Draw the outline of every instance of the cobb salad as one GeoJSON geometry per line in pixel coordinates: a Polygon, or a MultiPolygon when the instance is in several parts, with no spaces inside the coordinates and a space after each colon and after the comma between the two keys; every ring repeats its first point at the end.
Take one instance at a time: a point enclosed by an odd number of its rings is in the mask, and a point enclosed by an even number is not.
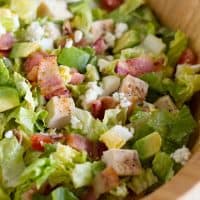
{"type": "Polygon", "coordinates": [[[0,200],[7,200],[110,200],[139,199],[171,179],[188,160],[191,154],[187,144],[196,125],[188,104],[193,95],[200,90],[200,66],[193,51],[188,45],[188,37],[179,30],[175,32],[160,24],[149,7],[144,0],[8,0],[0,0],[0,200]]]}

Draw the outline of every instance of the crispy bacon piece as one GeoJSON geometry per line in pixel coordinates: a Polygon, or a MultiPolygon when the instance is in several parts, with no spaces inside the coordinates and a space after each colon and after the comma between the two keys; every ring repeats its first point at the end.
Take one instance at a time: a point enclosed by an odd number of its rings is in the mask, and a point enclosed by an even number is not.
{"type": "Polygon", "coordinates": [[[135,58],[124,61],[119,61],[116,67],[116,73],[118,73],[120,75],[125,75],[130,74],[130,75],[138,77],[146,73],[157,71],[158,71],[161,69],[161,65],[160,60],[158,63],[154,62],[151,58],[146,56],[142,56],[142,57],[135,58]]]}
{"type": "Polygon", "coordinates": [[[76,70],[72,70],[71,73],[71,78],[70,83],[74,85],[76,85],[80,84],[84,81],[85,77],[84,75],[80,73],[76,70]]]}
{"type": "Polygon", "coordinates": [[[36,82],[37,81],[38,69],[39,65],[43,58],[44,60],[45,56],[48,56],[48,54],[44,52],[35,52],[27,58],[24,64],[24,69],[27,75],[28,80],[32,82],[36,82]]]}
{"type": "Polygon", "coordinates": [[[113,97],[107,96],[103,96],[105,97],[102,97],[92,102],[91,107],[91,111],[92,115],[96,118],[103,119],[105,112],[107,109],[111,109],[116,107],[118,103],[113,97]]]}
{"type": "Polygon", "coordinates": [[[197,58],[193,51],[191,50],[193,49],[187,48],[182,54],[179,59],[178,64],[192,64],[192,65],[197,63],[197,58]]]}
{"type": "Polygon", "coordinates": [[[97,198],[102,194],[108,192],[112,189],[118,186],[119,184],[119,178],[117,174],[113,168],[111,167],[107,167],[107,168],[103,170],[100,174],[96,175],[93,185],[94,193],[97,198]]]}
{"type": "Polygon", "coordinates": [[[12,47],[15,41],[15,40],[11,33],[6,33],[1,36],[0,37],[0,49],[1,51],[10,50],[12,47]]]}
{"type": "Polygon", "coordinates": [[[95,48],[96,54],[103,54],[106,50],[108,48],[103,38],[101,38],[97,39],[94,43],[93,46],[94,50],[95,48]]]}
{"type": "Polygon", "coordinates": [[[62,79],[60,75],[57,63],[57,59],[56,56],[45,56],[40,62],[38,67],[37,82],[40,88],[42,95],[43,95],[47,98],[45,99],[50,99],[51,97],[56,96],[64,95],[69,96],[69,92],[66,88],[62,79]]]}
{"type": "Polygon", "coordinates": [[[79,151],[86,151],[90,157],[91,159],[96,160],[100,159],[103,153],[107,148],[106,147],[103,143],[99,142],[94,142],[80,135],[76,134],[70,134],[66,136],[66,140],[67,144],[68,145],[75,149],[79,151]]]}

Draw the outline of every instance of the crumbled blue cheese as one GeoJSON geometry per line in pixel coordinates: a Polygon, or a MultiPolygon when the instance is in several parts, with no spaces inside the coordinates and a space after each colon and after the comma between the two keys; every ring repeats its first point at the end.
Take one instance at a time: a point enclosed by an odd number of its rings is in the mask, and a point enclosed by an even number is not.
{"type": "Polygon", "coordinates": [[[74,42],[77,43],[81,41],[83,37],[83,32],[79,30],[76,30],[74,33],[74,42]]]}
{"type": "Polygon", "coordinates": [[[43,38],[45,33],[44,28],[38,23],[40,22],[32,22],[28,27],[26,31],[25,37],[27,38],[24,38],[28,41],[35,42],[35,41],[39,41],[43,38]]]}
{"type": "Polygon", "coordinates": [[[61,36],[61,33],[60,28],[57,24],[50,22],[48,22],[44,25],[45,37],[50,38],[54,40],[55,40],[61,36]]]}
{"type": "Polygon", "coordinates": [[[177,149],[173,154],[172,152],[171,156],[175,161],[177,163],[181,163],[179,164],[185,165],[188,160],[189,160],[191,153],[189,149],[187,147],[183,146],[184,147],[177,149]]]}
{"type": "Polygon", "coordinates": [[[11,130],[7,131],[5,134],[5,138],[8,138],[9,139],[13,137],[13,131],[11,130]]]}
{"type": "Polygon", "coordinates": [[[125,32],[128,30],[128,25],[125,23],[117,23],[115,29],[115,34],[116,38],[120,38],[123,34],[125,32]]]}
{"type": "Polygon", "coordinates": [[[115,35],[114,35],[110,32],[106,32],[105,37],[104,35],[104,39],[106,43],[108,46],[109,47],[114,47],[116,38],[115,35]]]}
{"type": "Polygon", "coordinates": [[[77,129],[82,129],[82,124],[80,120],[75,116],[72,116],[71,119],[71,124],[72,128],[77,129]]]}
{"type": "Polygon", "coordinates": [[[6,33],[6,30],[0,22],[0,36],[6,33]]]}
{"type": "Polygon", "coordinates": [[[121,107],[124,108],[131,106],[132,103],[129,101],[124,93],[116,92],[113,94],[113,98],[117,101],[119,101],[121,107]]]}
{"type": "Polygon", "coordinates": [[[97,85],[97,82],[89,82],[87,86],[88,86],[88,89],[85,94],[81,97],[82,101],[82,105],[84,109],[88,109],[90,103],[98,98],[98,96],[99,96],[103,94],[103,89],[97,85]]]}

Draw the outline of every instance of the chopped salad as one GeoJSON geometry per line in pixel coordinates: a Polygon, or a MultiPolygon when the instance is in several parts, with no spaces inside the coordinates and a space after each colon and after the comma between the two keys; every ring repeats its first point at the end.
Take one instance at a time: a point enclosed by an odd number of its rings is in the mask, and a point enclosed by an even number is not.
{"type": "Polygon", "coordinates": [[[189,108],[188,103],[194,94],[200,90],[200,66],[194,53],[188,45],[188,39],[184,33],[179,30],[175,32],[166,27],[162,26],[144,0],[0,0],[0,178],[0,200],[107,200],[137,199],[149,193],[172,178],[176,173],[190,158],[191,153],[187,145],[196,124],[189,108]]]}

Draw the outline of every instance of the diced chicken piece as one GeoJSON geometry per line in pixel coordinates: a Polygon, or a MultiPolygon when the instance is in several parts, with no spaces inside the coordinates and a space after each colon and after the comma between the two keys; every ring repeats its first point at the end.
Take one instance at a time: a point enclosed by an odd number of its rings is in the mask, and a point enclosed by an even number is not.
{"type": "Polygon", "coordinates": [[[59,129],[64,127],[66,124],[70,122],[71,116],[75,108],[75,105],[72,98],[68,98],[65,96],[59,96],[61,97],[55,96],[47,103],[47,112],[48,110],[47,127],[50,128],[55,128],[59,129]]]}
{"type": "Polygon", "coordinates": [[[111,76],[107,76],[102,79],[102,86],[104,91],[103,94],[103,95],[107,96],[105,95],[110,95],[114,92],[118,90],[120,85],[120,78],[116,76],[110,75],[111,76]]]}
{"type": "Polygon", "coordinates": [[[105,169],[99,174],[95,177],[93,185],[94,192],[94,196],[98,199],[99,196],[104,193],[108,192],[112,189],[118,186],[119,184],[119,178],[117,174],[113,168],[109,167],[108,167],[105,169]]]}
{"type": "Polygon", "coordinates": [[[95,41],[105,34],[107,32],[112,32],[113,28],[113,24],[114,24],[112,19],[104,19],[106,20],[101,20],[93,22],[91,30],[93,37],[93,41],[95,41]]]}
{"type": "Polygon", "coordinates": [[[165,95],[167,96],[160,97],[154,104],[157,108],[162,109],[168,110],[170,112],[175,112],[177,111],[177,107],[176,106],[170,97],[171,96],[165,95]]]}
{"type": "Polygon", "coordinates": [[[116,172],[119,176],[126,176],[137,175],[141,173],[141,164],[138,156],[138,152],[136,150],[116,149],[112,149],[107,151],[106,151],[103,153],[102,160],[106,163],[108,167],[112,167],[116,172]]]}
{"type": "Polygon", "coordinates": [[[41,0],[41,2],[38,8],[38,16],[42,17],[47,16],[53,18],[55,20],[63,20],[68,19],[72,17],[72,14],[68,11],[66,1],[64,0],[41,0]]]}
{"type": "Polygon", "coordinates": [[[128,99],[129,101],[134,102],[140,101],[144,101],[146,96],[148,92],[148,84],[142,80],[138,78],[134,77],[130,75],[127,75],[123,80],[120,88],[120,92],[124,93],[128,99]]]}

